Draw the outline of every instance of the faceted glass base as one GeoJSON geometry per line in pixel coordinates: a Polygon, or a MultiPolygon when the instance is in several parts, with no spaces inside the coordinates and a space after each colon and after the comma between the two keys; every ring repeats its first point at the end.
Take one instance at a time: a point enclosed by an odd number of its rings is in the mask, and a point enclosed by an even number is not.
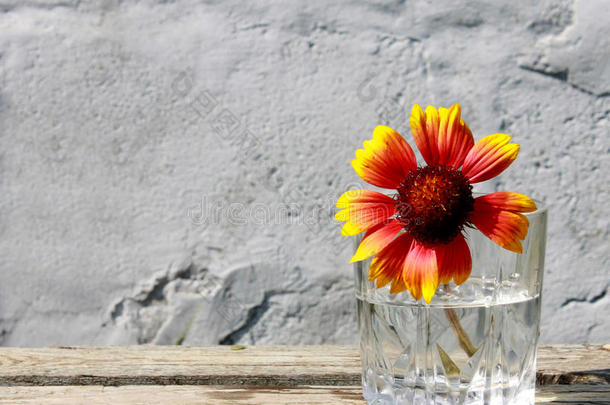
{"type": "MultiPolygon", "coordinates": [[[[485,300],[456,302],[446,305],[427,306],[422,304],[404,305],[372,302],[360,297],[358,301],[361,353],[363,365],[363,392],[368,404],[382,405],[399,404],[474,404],[533,405],[535,388],[535,364],[540,306],[540,298],[529,298],[516,288],[500,300],[488,305],[485,300]]],[[[479,280],[469,280],[472,285],[482,285],[479,280]]]]}

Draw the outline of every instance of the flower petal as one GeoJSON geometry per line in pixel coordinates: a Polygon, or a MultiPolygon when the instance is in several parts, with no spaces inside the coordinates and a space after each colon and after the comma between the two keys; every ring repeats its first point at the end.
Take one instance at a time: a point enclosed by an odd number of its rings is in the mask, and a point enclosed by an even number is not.
{"type": "Polygon", "coordinates": [[[415,240],[414,240],[408,253],[403,271],[404,282],[415,300],[419,300],[423,296],[424,300],[429,303],[434,295],[439,284],[439,273],[436,252],[434,248],[430,248],[415,240]]]}
{"type": "Polygon", "coordinates": [[[518,253],[522,253],[522,246],[520,241],[526,238],[529,225],[528,219],[523,215],[517,212],[509,211],[487,203],[483,197],[475,198],[474,211],[470,215],[470,220],[480,231],[497,244],[511,251],[518,253]]]}
{"type": "Polygon", "coordinates": [[[424,159],[428,165],[435,165],[438,161],[438,149],[437,142],[438,136],[439,118],[437,110],[432,106],[428,106],[425,113],[419,105],[415,104],[412,109],[410,119],[410,125],[416,144],[424,159]]]}
{"type": "Polygon", "coordinates": [[[355,158],[351,162],[354,169],[360,177],[369,183],[379,187],[392,189],[397,188],[409,172],[417,168],[416,159],[412,149],[399,133],[391,128],[384,126],[377,126],[374,131],[372,139],[363,142],[364,149],[357,149],[355,158]]]}
{"type": "Polygon", "coordinates": [[[439,271],[439,279],[440,283],[446,284],[450,282],[452,278],[458,286],[467,280],[470,275],[472,268],[472,260],[469,247],[463,235],[459,234],[454,240],[447,244],[437,246],[436,249],[439,271]]]}
{"type": "Polygon", "coordinates": [[[368,230],[364,236],[355,254],[350,261],[351,263],[364,260],[376,254],[388,245],[400,231],[403,227],[401,223],[396,219],[392,219],[387,223],[383,222],[368,230]]]}
{"type": "Polygon", "coordinates": [[[461,167],[467,155],[474,145],[474,140],[471,131],[461,118],[461,108],[458,103],[448,109],[439,108],[440,123],[439,124],[438,138],[439,164],[442,164],[457,168],[461,167]]]}
{"type": "Polygon", "coordinates": [[[371,264],[369,271],[369,281],[376,280],[376,287],[380,288],[392,282],[390,293],[401,292],[408,288],[415,301],[423,298],[428,304],[433,297],[439,284],[439,271],[436,247],[427,247],[414,239],[408,233],[402,233],[376,255],[371,264]]]}
{"type": "Polygon", "coordinates": [[[342,235],[349,236],[358,234],[375,226],[385,221],[396,213],[395,202],[393,198],[381,193],[370,190],[350,190],[341,195],[337,202],[337,208],[342,209],[335,214],[335,219],[341,221],[347,221],[342,229],[342,235]]]}
{"type": "Polygon", "coordinates": [[[480,204],[487,206],[498,208],[514,212],[531,212],[536,211],[537,207],[534,201],[525,195],[519,193],[509,192],[497,192],[489,194],[477,198],[480,204]]]}
{"type": "Polygon", "coordinates": [[[510,136],[505,134],[493,134],[485,137],[478,141],[466,156],[462,170],[463,174],[467,177],[471,183],[475,183],[487,180],[496,176],[506,169],[516,159],[520,146],[517,144],[509,144],[510,136]]]}
{"type": "Polygon", "coordinates": [[[392,281],[391,293],[403,292],[407,287],[402,276],[404,265],[413,239],[408,233],[402,233],[377,254],[371,263],[369,270],[369,281],[376,281],[376,287],[380,288],[392,281]]]}
{"type": "Polygon", "coordinates": [[[440,107],[438,111],[432,106],[427,106],[425,114],[419,105],[414,105],[411,113],[410,124],[417,146],[428,165],[442,164],[458,168],[462,165],[466,156],[474,144],[474,140],[471,131],[461,118],[461,108],[459,104],[455,104],[449,109],[440,107]]]}

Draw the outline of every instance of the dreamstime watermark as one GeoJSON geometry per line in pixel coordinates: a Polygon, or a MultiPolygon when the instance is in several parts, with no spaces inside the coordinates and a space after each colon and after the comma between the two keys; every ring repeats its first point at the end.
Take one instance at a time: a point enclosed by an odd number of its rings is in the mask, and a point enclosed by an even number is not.
{"type": "Polygon", "coordinates": [[[212,196],[203,196],[199,202],[187,209],[187,215],[193,224],[206,227],[212,224],[225,223],[235,225],[303,224],[320,240],[342,242],[335,231],[336,227],[329,224],[336,224],[333,218],[335,210],[334,205],[337,199],[331,198],[321,201],[312,201],[299,185],[284,185],[284,179],[277,172],[277,167],[271,165],[261,158],[265,151],[258,137],[243,124],[236,113],[222,106],[209,89],[194,91],[194,75],[187,71],[182,71],[173,80],[171,86],[175,95],[184,99],[187,106],[199,118],[207,122],[219,141],[239,149],[236,157],[251,166],[251,172],[265,188],[279,194],[281,205],[274,208],[263,204],[245,204],[238,202],[228,202],[212,196]]]}
{"type": "MultiPolygon", "coordinates": [[[[173,93],[184,100],[186,106],[197,118],[207,122],[218,141],[238,149],[235,157],[249,167],[249,175],[266,189],[279,194],[280,204],[245,203],[225,200],[222,196],[206,195],[187,209],[186,215],[194,225],[205,227],[215,224],[225,224],[239,226],[305,225],[312,236],[308,238],[309,242],[326,249],[331,249],[334,253],[346,249],[351,242],[346,238],[340,236],[341,223],[335,220],[337,195],[328,198],[314,199],[303,184],[286,184],[277,167],[269,163],[270,159],[260,140],[239,118],[238,114],[223,106],[208,88],[195,92],[194,75],[187,71],[182,71],[174,79],[171,85],[173,93]]],[[[379,100],[379,91],[374,84],[375,76],[370,74],[358,86],[356,92],[359,99],[364,102],[372,102],[378,100],[375,110],[384,122],[391,122],[395,125],[408,121],[403,107],[394,99],[385,97],[379,100]]],[[[384,220],[390,216],[391,208],[376,211],[366,210],[351,213],[351,221],[376,221],[375,216],[385,216],[384,220]]],[[[362,189],[361,184],[346,186],[345,191],[362,189]]]]}
{"type": "MultiPolygon", "coordinates": [[[[328,224],[340,225],[333,217],[339,210],[336,206],[337,199],[333,197],[317,201],[307,201],[299,191],[296,195],[294,193],[282,194],[285,198],[280,204],[272,205],[261,203],[246,203],[225,200],[222,195],[203,195],[198,203],[187,208],[186,214],[193,225],[206,227],[213,225],[252,226],[293,225],[304,225],[314,232],[318,232],[328,224]]],[[[374,209],[352,210],[345,215],[353,222],[375,222],[390,217],[393,213],[393,207],[389,205],[381,205],[374,209]]],[[[362,190],[358,189],[352,189],[346,192],[350,199],[358,199],[362,190]]],[[[336,227],[332,233],[337,234],[336,227]]]]}
{"type": "Polygon", "coordinates": [[[207,227],[211,225],[227,224],[236,226],[295,225],[303,224],[312,227],[323,215],[319,214],[324,211],[331,212],[330,205],[315,206],[313,210],[305,210],[299,203],[281,204],[272,207],[268,204],[258,203],[247,204],[240,202],[231,202],[212,196],[203,196],[199,202],[187,209],[187,214],[192,224],[207,227]]]}

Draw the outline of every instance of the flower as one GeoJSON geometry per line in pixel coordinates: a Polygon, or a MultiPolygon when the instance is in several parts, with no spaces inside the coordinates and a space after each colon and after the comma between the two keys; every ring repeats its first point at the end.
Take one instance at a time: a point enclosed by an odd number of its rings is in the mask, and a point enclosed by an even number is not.
{"type": "Polygon", "coordinates": [[[338,198],[336,219],[345,222],[341,232],[345,237],[367,231],[350,263],[373,257],[369,271],[369,279],[379,288],[391,283],[390,293],[398,293],[408,289],[416,301],[423,297],[428,304],[440,283],[447,284],[453,280],[458,285],[468,280],[472,267],[471,253],[463,233],[465,227],[476,227],[491,240],[506,249],[518,253],[522,252],[521,240],[526,238],[529,221],[522,213],[536,211],[535,202],[523,194],[508,192],[497,192],[474,198],[472,192],[472,184],[488,180],[500,174],[515,160],[519,150],[519,144],[509,143],[511,136],[504,134],[491,134],[475,143],[471,131],[462,119],[460,105],[456,104],[448,109],[428,106],[424,112],[418,104],[411,111],[410,124],[415,142],[428,166],[418,167],[413,150],[399,133],[387,126],[376,126],[372,139],[363,143],[364,149],[358,149],[351,164],[359,176],[367,182],[377,187],[397,190],[393,196],[370,190],[350,190],[338,198]]]}

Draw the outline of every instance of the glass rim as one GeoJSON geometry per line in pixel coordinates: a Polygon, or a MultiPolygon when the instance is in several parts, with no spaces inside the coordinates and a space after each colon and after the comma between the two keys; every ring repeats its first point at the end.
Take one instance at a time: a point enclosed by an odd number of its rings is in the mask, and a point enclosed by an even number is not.
{"type": "Polygon", "coordinates": [[[537,208],[535,209],[537,210],[527,213],[522,213],[527,217],[533,217],[542,215],[546,214],[548,210],[548,206],[544,201],[536,199],[532,199],[535,203],[537,208]]]}

